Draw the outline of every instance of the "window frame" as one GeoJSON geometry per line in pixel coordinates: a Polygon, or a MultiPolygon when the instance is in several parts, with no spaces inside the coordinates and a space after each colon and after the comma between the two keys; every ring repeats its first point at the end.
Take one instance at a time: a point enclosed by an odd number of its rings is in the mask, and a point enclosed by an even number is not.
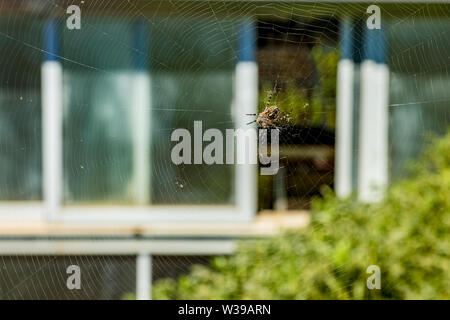
{"type": "MultiPolygon", "coordinates": [[[[58,50],[58,35],[60,27],[55,19],[50,19],[44,26],[44,56],[41,69],[42,149],[42,175],[43,197],[42,201],[32,201],[4,202],[0,203],[0,219],[51,222],[133,222],[249,222],[253,220],[257,210],[257,164],[235,165],[234,176],[234,187],[235,203],[231,205],[169,205],[138,204],[134,205],[103,205],[63,204],[62,190],[64,185],[63,164],[63,68],[58,50]]],[[[242,39],[240,45],[244,53],[237,64],[233,80],[233,98],[230,106],[234,119],[235,129],[242,128],[248,129],[241,115],[247,113],[256,113],[258,97],[258,73],[253,51],[256,43],[255,28],[252,21],[245,21],[242,25],[242,39]]]]}

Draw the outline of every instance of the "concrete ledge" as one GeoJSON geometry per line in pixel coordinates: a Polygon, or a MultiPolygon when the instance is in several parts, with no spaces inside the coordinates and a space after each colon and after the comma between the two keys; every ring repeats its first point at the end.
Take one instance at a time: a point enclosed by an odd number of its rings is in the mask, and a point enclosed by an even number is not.
{"type": "Polygon", "coordinates": [[[40,237],[63,236],[73,237],[76,236],[89,236],[98,237],[107,236],[135,237],[139,236],[144,237],[148,236],[155,237],[159,236],[168,237],[220,237],[224,236],[228,237],[263,236],[273,235],[284,229],[292,229],[305,227],[309,221],[309,213],[306,211],[298,211],[276,212],[267,211],[259,213],[251,223],[239,222],[222,222],[218,223],[206,222],[154,223],[135,224],[133,223],[102,223],[46,222],[32,222],[0,221],[0,238],[15,237],[40,237]]]}
{"type": "Polygon", "coordinates": [[[238,240],[262,237],[276,234],[282,230],[305,227],[309,221],[309,213],[304,211],[290,212],[264,212],[258,215],[252,223],[160,223],[136,225],[132,224],[122,224],[59,223],[29,222],[25,223],[9,222],[0,222],[0,255],[116,255],[137,255],[141,254],[160,255],[212,255],[231,254],[235,251],[238,240]]]}

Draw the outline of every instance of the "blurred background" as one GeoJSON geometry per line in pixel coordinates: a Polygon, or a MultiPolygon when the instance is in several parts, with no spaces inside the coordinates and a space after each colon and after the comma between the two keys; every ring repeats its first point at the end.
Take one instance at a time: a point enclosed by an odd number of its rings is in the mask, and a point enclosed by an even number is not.
{"type": "Polygon", "coordinates": [[[450,123],[450,104],[448,58],[450,54],[450,5],[445,1],[433,3],[379,1],[381,29],[370,29],[367,20],[377,11],[367,11],[369,5],[363,1],[270,2],[260,1],[94,1],[0,0],[0,269],[0,299],[118,299],[128,297],[150,300],[152,283],[164,277],[175,279],[195,265],[207,265],[211,256],[224,257],[235,253],[241,240],[268,239],[287,229],[305,228],[314,214],[311,203],[327,185],[341,200],[354,196],[359,203],[379,203],[390,186],[412,176],[411,165],[429,144],[431,136],[444,136],[450,123]],[[248,110],[261,113],[272,90],[272,104],[280,107],[280,171],[274,176],[258,175],[256,165],[174,165],[170,159],[172,130],[186,127],[192,134],[194,121],[202,120],[204,132],[208,128],[227,129],[246,128],[248,110]],[[68,266],[79,265],[81,272],[81,289],[70,290],[67,286],[68,266]],[[66,11],[72,5],[77,5],[80,28],[68,28],[77,11],[66,11]]]}

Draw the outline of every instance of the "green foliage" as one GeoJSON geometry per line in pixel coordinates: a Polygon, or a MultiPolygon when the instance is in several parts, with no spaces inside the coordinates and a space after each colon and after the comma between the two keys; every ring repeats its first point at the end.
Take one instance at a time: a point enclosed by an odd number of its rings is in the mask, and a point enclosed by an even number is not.
{"type": "MultiPolygon", "coordinates": [[[[288,83],[282,90],[277,92],[273,98],[271,105],[275,104],[279,106],[282,112],[281,121],[294,125],[313,126],[321,126],[325,125],[330,128],[334,128],[335,124],[335,107],[337,67],[339,56],[338,50],[321,46],[316,46],[311,51],[311,55],[315,63],[319,79],[318,85],[310,90],[304,89],[299,89],[295,83],[288,83]]],[[[263,111],[268,99],[269,94],[273,89],[273,84],[265,83],[262,88],[259,98],[259,112],[263,111]]]]}
{"type": "Polygon", "coordinates": [[[417,164],[412,177],[391,187],[382,203],[374,204],[360,204],[352,198],[343,200],[336,198],[330,190],[324,190],[324,198],[315,200],[313,205],[312,220],[307,228],[293,232],[287,232],[265,240],[242,242],[234,256],[214,258],[209,267],[195,266],[190,273],[177,279],[159,281],[154,287],[154,297],[158,299],[450,299],[450,131],[445,138],[434,143],[417,164]],[[367,290],[366,283],[368,276],[366,270],[369,265],[378,265],[381,270],[381,289],[367,290]]]}
{"type": "Polygon", "coordinates": [[[337,68],[338,63],[339,59],[339,49],[323,46],[316,46],[312,49],[311,53],[313,57],[316,62],[317,67],[320,77],[320,83],[322,90],[322,94],[325,100],[334,101],[336,94],[337,68]]]}

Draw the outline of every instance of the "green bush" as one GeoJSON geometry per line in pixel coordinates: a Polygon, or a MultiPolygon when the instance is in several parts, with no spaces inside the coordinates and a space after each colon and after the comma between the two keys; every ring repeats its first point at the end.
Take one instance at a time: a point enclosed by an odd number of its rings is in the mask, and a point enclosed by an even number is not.
{"type": "Polygon", "coordinates": [[[324,191],[324,198],[314,200],[311,224],[303,230],[284,233],[266,240],[241,243],[236,254],[232,256],[214,258],[209,267],[195,266],[190,273],[175,280],[161,280],[154,287],[154,297],[158,299],[450,299],[450,135],[450,131],[445,138],[435,142],[415,166],[411,177],[392,186],[388,192],[384,202],[370,205],[358,203],[353,199],[339,200],[328,190],[324,191]],[[378,265],[381,271],[381,289],[367,290],[366,281],[369,276],[366,272],[368,265],[378,265]]]}

